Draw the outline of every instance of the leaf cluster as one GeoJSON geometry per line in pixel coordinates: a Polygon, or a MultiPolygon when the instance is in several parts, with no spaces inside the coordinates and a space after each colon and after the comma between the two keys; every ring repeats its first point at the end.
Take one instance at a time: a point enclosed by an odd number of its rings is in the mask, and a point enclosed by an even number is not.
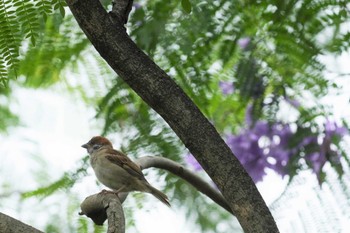
{"type": "Polygon", "coordinates": [[[37,45],[37,41],[42,31],[41,30],[40,26],[45,23],[48,17],[55,13],[56,9],[60,10],[61,14],[64,15],[64,6],[66,6],[65,1],[61,0],[56,0],[52,1],[46,0],[1,0],[0,3],[0,79],[0,84],[1,84],[6,86],[9,80],[10,73],[13,77],[17,77],[19,64],[20,52],[20,46],[27,42],[28,38],[33,46],[37,45]]]}

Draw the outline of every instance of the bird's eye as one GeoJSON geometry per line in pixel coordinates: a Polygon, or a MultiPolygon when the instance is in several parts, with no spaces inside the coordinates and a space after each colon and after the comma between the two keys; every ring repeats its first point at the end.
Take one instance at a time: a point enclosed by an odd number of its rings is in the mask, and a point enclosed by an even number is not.
{"type": "Polygon", "coordinates": [[[93,145],[93,150],[97,150],[102,147],[100,146],[102,145],[97,144],[93,145]]]}

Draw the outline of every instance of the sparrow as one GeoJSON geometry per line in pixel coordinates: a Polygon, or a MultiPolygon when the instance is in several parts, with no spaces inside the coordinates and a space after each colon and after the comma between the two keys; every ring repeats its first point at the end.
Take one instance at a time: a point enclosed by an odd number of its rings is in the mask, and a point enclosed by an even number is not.
{"type": "Polygon", "coordinates": [[[112,143],[107,138],[100,136],[95,136],[88,142],[81,146],[86,149],[90,156],[90,162],[97,178],[101,183],[117,193],[122,192],[140,191],[150,193],[165,204],[170,207],[169,199],[166,195],[149,184],[142,173],[141,168],[130,159],[122,152],[114,149],[112,143]]]}

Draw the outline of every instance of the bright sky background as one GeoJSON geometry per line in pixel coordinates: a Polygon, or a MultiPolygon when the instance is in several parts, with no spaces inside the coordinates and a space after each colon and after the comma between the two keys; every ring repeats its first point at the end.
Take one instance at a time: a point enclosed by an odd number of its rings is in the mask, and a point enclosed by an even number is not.
{"type": "MultiPolygon", "coordinates": [[[[12,95],[16,101],[10,105],[14,112],[19,114],[22,126],[12,129],[8,135],[0,135],[1,145],[0,150],[2,161],[0,165],[0,184],[7,183],[11,188],[19,191],[36,189],[36,179],[53,181],[61,176],[65,172],[76,168],[78,161],[87,154],[80,146],[101,131],[101,127],[93,117],[95,113],[92,106],[88,106],[68,94],[57,93],[52,90],[31,90],[15,87],[12,95]]],[[[184,214],[168,208],[152,197],[148,199],[152,207],[147,210],[137,208],[136,219],[137,232],[144,233],[150,233],[165,232],[170,233],[187,232],[196,233],[186,221],[184,214]]],[[[43,206],[35,207],[35,201],[27,201],[25,206],[18,206],[18,194],[13,194],[10,199],[1,197],[0,207],[2,212],[24,221],[32,224],[39,229],[43,227],[41,220],[51,215],[57,214],[57,208],[65,208],[70,204],[65,201],[64,194],[58,195],[62,202],[62,206],[57,206],[55,197],[50,197],[42,202],[47,208],[46,212],[42,214],[43,206]]],[[[333,95],[324,98],[323,102],[334,106],[334,114],[337,118],[341,116],[349,118],[350,114],[349,106],[350,90],[349,76],[335,78],[337,82],[345,87],[344,92],[338,96],[333,95]]],[[[258,185],[267,203],[271,203],[283,190],[286,183],[271,173],[264,182],[258,185]]],[[[79,202],[87,196],[99,191],[103,188],[96,184],[92,169],[89,169],[89,174],[82,182],[75,186],[73,190],[79,190],[79,202]]],[[[340,59],[334,60],[327,58],[328,67],[329,71],[339,71],[343,73],[350,73],[350,63],[349,54],[345,54],[340,59]]],[[[55,90],[62,90],[61,86],[55,86],[55,90]]],[[[6,193],[6,186],[1,189],[6,193]]],[[[150,182],[154,184],[151,176],[150,182]]],[[[114,137],[114,141],[119,140],[114,137]]]]}

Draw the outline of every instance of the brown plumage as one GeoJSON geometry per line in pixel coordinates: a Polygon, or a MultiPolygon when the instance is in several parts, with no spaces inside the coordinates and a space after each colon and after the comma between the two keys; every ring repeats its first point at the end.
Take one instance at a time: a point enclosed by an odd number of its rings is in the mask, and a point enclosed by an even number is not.
{"type": "Polygon", "coordinates": [[[138,191],[150,193],[168,206],[170,206],[167,196],[149,184],[142,173],[141,168],[120,151],[114,150],[110,141],[102,136],[95,136],[87,143],[81,146],[86,149],[90,155],[90,161],[97,178],[101,183],[117,192],[125,192],[138,191]]]}

